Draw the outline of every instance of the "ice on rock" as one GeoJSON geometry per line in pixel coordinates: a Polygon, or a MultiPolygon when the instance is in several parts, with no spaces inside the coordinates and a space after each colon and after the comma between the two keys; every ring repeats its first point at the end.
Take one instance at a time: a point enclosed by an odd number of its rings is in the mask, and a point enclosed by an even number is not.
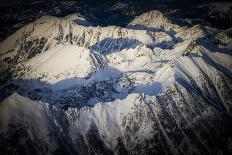
{"type": "MultiPolygon", "coordinates": [[[[232,69],[231,52],[231,39],[226,31],[221,32],[198,25],[190,27],[183,27],[175,23],[175,21],[158,11],[154,10],[135,17],[126,28],[114,26],[102,27],[98,26],[94,27],[88,21],[78,14],[60,18],[45,16],[28,25],[23,27],[0,44],[1,81],[0,90],[0,136],[1,142],[0,149],[10,154],[8,150],[20,151],[30,154],[36,152],[40,154],[55,154],[59,152],[66,154],[112,154],[123,150],[123,154],[222,154],[221,149],[225,147],[225,152],[231,154],[230,143],[231,138],[232,88],[231,73],[232,69]]],[[[123,4],[118,3],[115,8],[127,7],[123,4]]]]}

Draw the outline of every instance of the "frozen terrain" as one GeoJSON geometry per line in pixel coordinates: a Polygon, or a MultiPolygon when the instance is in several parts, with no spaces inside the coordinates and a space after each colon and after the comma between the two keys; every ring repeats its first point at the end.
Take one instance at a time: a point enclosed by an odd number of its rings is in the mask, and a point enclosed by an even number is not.
{"type": "MultiPolygon", "coordinates": [[[[174,19],[154,10],[145,13],[132,20],[125,28],[114,26],[103,27],[95,26],[79,14],[70,15],[62,18],[48,16],[44,16],[18,30],[0,44],[0,102],[0,150],[5,153],[16,154],[151,154],[222,154],[232,153],[232,124],[231,120],[232,106],[232,99],[231,95],[232,89],[232,29],[223,30],[197,25],[185,26],[181,25],[174,19]]],[[[122,3],[114,7],[126,7],[122,3]]]]}

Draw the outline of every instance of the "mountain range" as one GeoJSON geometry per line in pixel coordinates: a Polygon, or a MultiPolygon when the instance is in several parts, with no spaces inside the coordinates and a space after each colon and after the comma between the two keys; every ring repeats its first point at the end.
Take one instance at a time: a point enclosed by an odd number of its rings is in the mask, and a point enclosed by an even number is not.
{"type": "Polygon", "coordinates": [[[47,15],[41,17],[23,26],[0,43],[0,139],[0,154],[232,154],[232,123],[231,119],[232,107],[232,28],[220,29],[204,24],[195,24],[194,20],[186,20],[165,14],[157,10],[151,10],[135,16],[124,26],[101,26],[79,13],[58,17],[47,15]]]}

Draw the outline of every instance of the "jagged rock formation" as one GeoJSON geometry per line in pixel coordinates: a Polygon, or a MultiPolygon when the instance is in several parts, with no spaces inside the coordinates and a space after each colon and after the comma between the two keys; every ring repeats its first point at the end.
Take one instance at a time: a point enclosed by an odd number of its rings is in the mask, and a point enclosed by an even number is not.
{"type": "Polygon", "coordinates": [[[229,31],[220,32],[211,28],[198,25],[191,27],[184,27],[157,11],[152,11],[135,18],[126,28],[113,26],[105,27],[94,27],[82,17],[74,15],[61,18],[45,16],[22,28],[0,44],[1,75],[0,134],[0,150],[5,153],[22,154],[90,154],[227,154],[231,153],[231,134],[232,124],[231,120],[232,104],[231,91],[232,93],[232,57],[229,31]]]}

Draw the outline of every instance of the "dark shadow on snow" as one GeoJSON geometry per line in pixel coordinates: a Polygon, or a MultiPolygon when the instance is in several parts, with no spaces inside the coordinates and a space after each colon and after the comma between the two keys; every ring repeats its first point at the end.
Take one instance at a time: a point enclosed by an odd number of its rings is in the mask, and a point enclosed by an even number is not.
{"type": "Polygon", "coordinates": [[[107,38],[100,41],[99,41],[90,47],[90,50],[98,53],[105,54],[109,54],[114,52],[118,52],[124,49],[135,48],[139,45],[143,43],[137,40],[138,39],[122,38],[107,38]]]}
{"type": "Polygon", "coordinates": [[[119,92],[114,88],[117,84],[119,79],[123,77],[120,71],[112,67],[107,66],[104,68],[100,69],[94,73],[87,79],[79,78],[71,78],[62,80],[52,84],[35,79],[11,79],[5,82],[5,84],[1,85],[0,94],[0,102],[15,92],[22,96],[30,98],[32,100],[39,100],[53,105],[57,105],[63,107],[67,107],[71,106],[74,107],[93,106],[86,103],[92,98],[97,98],[97,102],[104,102],[113,101],[117,99],[124,99],[131,93],[142,93],[146,95],[154,95],[158,94],[161,90],[161,84],[157,82],[150,85],[141,85],[133,87],[132,91],[128,92],[119,92]]]}
{"type": "Polygon", "coordinates": [[[86,20],[76,19],[75,18],[74,22],[79,25],[87,27],[94,26],[93,24],[86,20]]]}

